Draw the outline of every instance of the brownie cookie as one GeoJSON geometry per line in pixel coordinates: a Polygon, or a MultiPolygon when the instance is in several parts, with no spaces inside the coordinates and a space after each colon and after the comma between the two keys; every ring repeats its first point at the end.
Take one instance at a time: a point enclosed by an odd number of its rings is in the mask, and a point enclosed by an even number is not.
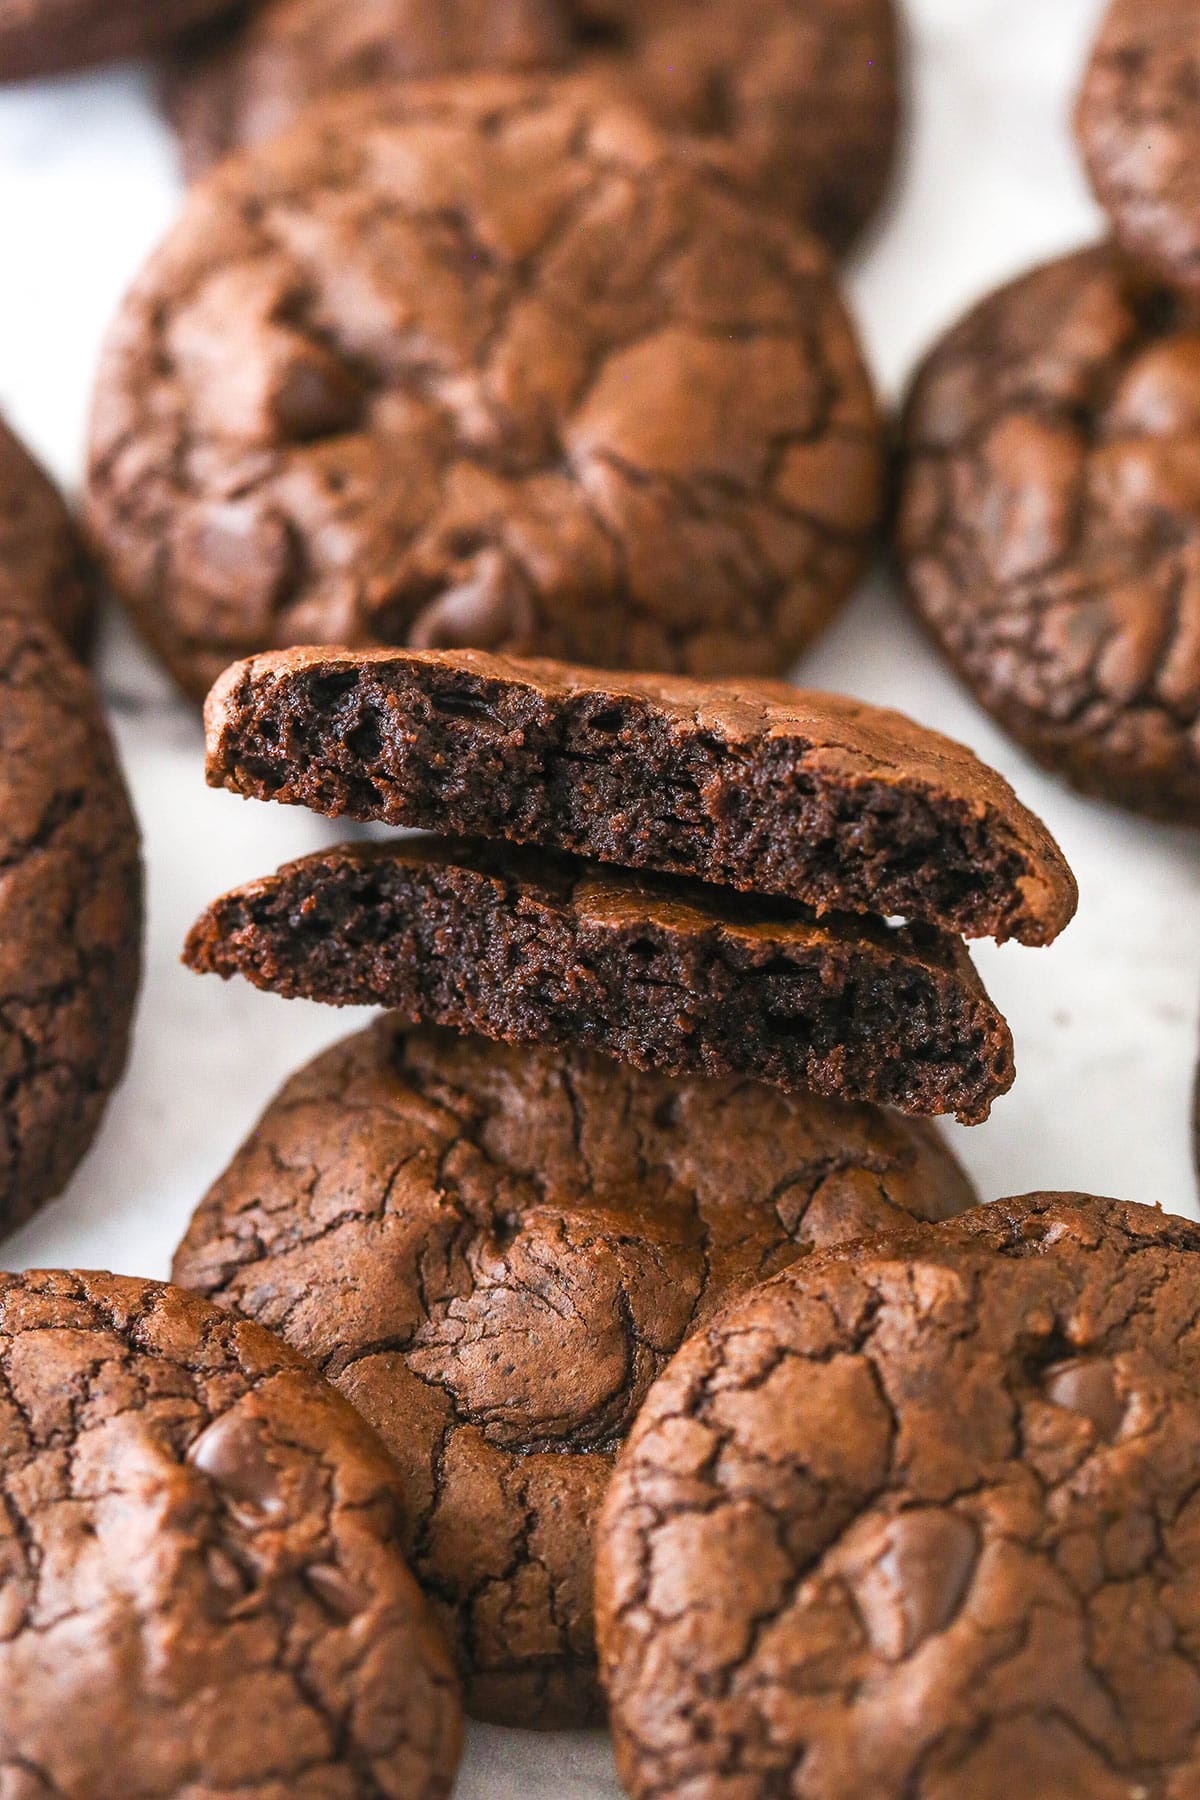
{"type": "Polygon", "coordinates": [[[264,142],[292,125],[307,106],[343,91],[401,81],[482,71],[520,71],[551,67],[567,61],[573,35],[560,0],[363,0],[350,7],[342,0],[269,0],[226,28],[196,36],[167,70],[164,87],[165,108],[179,137],[185,174],[194,179],[231,151],[264,142]]]}
{"type": "Polygon", "coordinates": [[[1008,1800],[1015,1794],[1112,1800],[1193,1793],[1200,1773],[1200,1524],[1195,1493],[1200,1441],[1195,1315],[1200,1229],[1140,1208],[1073,1195],[1009,1204],[1008,1231],[929,1227],[810,1257],[736,1302],[694,1336],[650,1393],[616,1470],[598,1528],[597,1624],[623,1782],[633,1800],[695,1795],[733,1800],[1008,1800]]]}
{"type": "Polygon", "coordinates": [[[759,672],[782,670],[836,609],[869,557],[881,501],[881,429],[868,374],[823,250],[788,225],[739,201],[719,175],[688,165],[642,118],[570,85],[476,79],[315,110],[292,132],[208,177],[126,300],[106,345],[95,404],[90,471],[90,521],[115,586],[182,685],[199,697],[236,654],[299,643],[444,645],[546,652],[594,664],[759,672]]]}
{"type": "Polygon", "coordinates": [[[1194,443],[1200,414],[1200,309],[1125,272],[1117,255],[1103,246],[1044,266],[986,299],[935,348],[917,377],[907,408],[898,537],[900,559],[915,608],[984,706],[1034,755],[1083,790],[1159,817],[1200,823],[1200,468],[1194,443]]]}
{"type": "Polygon", "coordinates": [[[660,125],[755,196],[780,206],[839,250],[847,247],[879,204],[890,172],[899,121],[897,24],[891,0],[642,0],[635,6],[571,8],[568,0],[380,0],[350,9],[339,0],[269,0],[241,27],[191,53],[169,80],[168,109],[181,136],[185,165],[194,176],[233,148],[261,143],[293,123],[306,107],[337,92],[399,80],[484,69],[524,69],[573,59],[620,97],[637,99],[660,125]]]}
{"type": "Polygon", "coordinates": [[[15,81],[145,54],[162,49],[191,28],[229,12],[232,0],[4,0],[0,7],[0,81],[15,81]]]}
{"type": "Polygon", "coordinates": [[[932,1128],[867,1108],[785,1096],[751,1082],[669,1081],[586,1055],[517,1050],[402,1027],[388,1018],[323,1055],[287,1086],[201,1207],[175,1259],[175,1278],[279,1331],[318,1363],[381,1433],[406,1474],[411,1562],[456,1639],[473,1710],[506,1723],[560,1725],[599,1717],[591,1604],[592,1524],[620,1442],[665,1360],[719,1303],[811,1247],[847,1240],[906,1218],[944,1219],[971,1205],[970,1185],[932,1128]]]}
{"type": "Polygon", "coordinates": [[[1115,237],[1130,255],[1168,281],[1194,289],[1200,287],[1200,118],[1196,99],[1200,86],[1200,47],[1194,6],[1187,0],[1114,0],[1105,16],[1077,105],[1076,129],[1093,189],[1110,217],[1115,237]]]}
{"type": "Polygon", "coordinates": [[[0,1482],[5,1506],[0,1541],[0,1787],[15,1800],[257,1796],[257,1800],[436,1800],[449,1795],[460,1747],[461,1711],[453,1671],[439,1632],[398,1548],[399,1474],[370,1429],[298,1355],[257,1325],[231,1320],[197,1297],[146,1281],[60,1271],[0,1276],[0,1482]]]}
{"type": "Polygon", "coordinates": [[[865,911],[929,922],[951,931],[1036,945],[1050,942],[1075,914],[1077,886],[1058,846],[1003,779],[968,750],[894,712],[774,683],[702,684],[667,677],[609,674],[472,653],[296,651],[262,656],[228,670],[208,701],[208,782],[244,795],[304,806],[319,813],[562,848],[597,859],[805,901],[819,910],[865,911]]]}
{"type": "Polygon", "coordinates": [[[91,683],[52,629],[21,612],[0,612],[0,1231],[24,1222],[42,1202],[61,1191],[93,1139],[110,1093],[124,1070],[140,970],[142,887],[137,829],[113,747],[91,683]]]}
{"type": "Polygon", "coordinates": [[[382,1005],[417,1023],[447,1026],[505,1041],[597,1049],[637,1068],[676,1075],[745,1076],[777,1086],[979,1123],[1014,1080],[1012,1034],[986,995],[961,941],[920,927],[891,928],[869,917],[816,920],[806,909],[661,877],[639,876],[546,853],[438,839],[346,846],[311,856],[216,902],[193,928],[184,959],[196,971],[243,975],[268,992],[338,1005],[382,1005]]]}
{"type": "Polygon", "coordinates": [[[77,654],[85,650],[90,632],[94,598],[80,541],[60,493],[10,430],[0,420],[0,609],[25,611],[54,625],[77,654]]]}

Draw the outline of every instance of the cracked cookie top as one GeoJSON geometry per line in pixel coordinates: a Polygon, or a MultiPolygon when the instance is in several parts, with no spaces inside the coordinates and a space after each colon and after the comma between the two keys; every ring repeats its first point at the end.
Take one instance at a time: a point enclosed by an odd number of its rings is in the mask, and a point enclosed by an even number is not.
{"type": "Polygon", "coordinates": [[[911,597],[920,615],[983,704],[1028,750],[1082,789],[1157,816],[1200,823],[1200,470],[1195,441],[1200,412],[1200,308],[1133,275],[1114,251],[1101,246],[1043,266],[990,296],[936,346],[917,375],[904,420],[898,549],[911,597]]]}
{"type": "Polygon", "coordinates": [[[199,1210],[175,1259],[175,1278],[278,1331],[320,1366],[378,1429],[405,1472],[412,1564],[455,1635],[473,1709],[506,1723],[566,1724],[598,1716],[591,1606],[592,1526],[616,1449],[665,1361],[723,1300],[813,1246],[839,1242],[913,1217],[944,1219],[971,1205],[971,1186],[933,1130],[871,1109],[779,1094],[751,1082],[681,1081],[639,1074],[599,1057],[504,1048],[382,1021],[322,1056],[285,1088],[199,1210]]]}
{"type": "Polygon", "coordinates": [[[295,1353],[255,1325],[231,1320],[191,1294],[145,1281],[60,1271],[0,1276],[0,1784],[16,1800],[170,1800],[183,1795],[270,1800],[442,1800],[450,1792],[461,1736],[461,1705],[444,1645],[395,1542],[400,1501],[395,1469],[369,1428],[295,1353]]]}
{"type": "Polygon", "coordinates": [[[347,8],[340,0],[270,0],[239,25],[197,44],[168,76],[167,102],[190,174],[198,174],[230,150],[264,141],[293,123],[307,105],[344,90],[470,71],[527,69],[569,61],[645,107],[660,125],[684,137],[694,152],[729,174],[744,189],[786,210],[837,249],[846,248],[879,204],[891,167],[898,126],[897,24],[891,0],[641,0],[636,6],[551,0],[379,0],[347,8]]]}
{"type": "Polygon", "coordinates": [[[124,1069],[140,971],[142,924],[142,881],[137,828],[113,746],[90,679],[74,661],[55,632],[23,611],[5,612],[0,583],[0,1231],[17,1225],[63,1188],[94,1136],[107,1099],[124,1069]]]}
{"type": "Polygon", "coordinates": [[[62,496],[11,431],[0,420],[0,608],[28,613],[52,623],[76,652],[83,651],[89,635],[94,599],[82,547],[62,496]]]}
{"type": "Polygon", "coordinates": [[[640,116],[575,85],[479,79],[333,105],[204,181],[123,305],[103,355],[93,416],[90,520],[114,584],[183,686],[200,697],[227,663],[245,652],[302,643],[460,645],[694,672],[782,670],[839,604],[869,555],[880,506],[881,430],[869,378],[825,254],[813,239],[741,201],[721,176],[688,161],[640,116]]]}
{"type": "Polygon", "coordinates": [[[1110,218],[1116,238],[1130,255],[1166,280],[1196,290],[1200,285],[1200,121],[1195,100],[1200,84],[1200,48],[1194,7],[1189,0],[1115,0],[1105,15],[1078,101],[1075,125],[1092,187],[1110,218]]]}
{"type": "Polygon", "coordinates": [[[693,1338],[652,1390],[619,1463],[600,1522],[597,1591],[601,1653],[625,1787],[634,1800],[700,1793],[749,1800],[1009,1800],[1017,1770],[1021,1792],[1111,1800],[1192,1792],[1200,1769],[1200,1631],[1196,1289],[1200,1228],[1141,1207],[1069,1195],[1043,1195],[977,1210],[961,1221],[810,1257],[732,1305],[693,1338]]]}
{"type": "Polygon", "coordinates": [[[15,81],[104,62],[130,58],[163,48],[185,32],[230,11],[232,0],[8,0],[0,9],[0,81],[15,81]]]}

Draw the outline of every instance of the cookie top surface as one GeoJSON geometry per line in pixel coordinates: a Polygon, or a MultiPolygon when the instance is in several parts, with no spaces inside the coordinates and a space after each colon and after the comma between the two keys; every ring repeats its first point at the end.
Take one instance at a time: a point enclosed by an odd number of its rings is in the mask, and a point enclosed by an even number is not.
{"type": "Polygon", "coordinates": [[[289,134],[227,164],[200,186],[123,304],[103,354],[92,421],[90,523],[115,586],[181,683],[199,697],[237,654],[300,643],[443,645],[542,652],[595,664],[769,673],[784,669],[845,596],[868,557],[881,502],[881,429],[869,377],[824,250],[796,229],[745,204],[720,176],[688,161],[642,118],[576,85],[482,79],[316,108],[289,134]]]}
{"type": "Polygon", "coordinates": [[[469,652],[341,652],[299,650],[262,656],[231,668],[213,691],[206,710],[208,781],[246,795],[303,805],[319,812],[516,841],[804,901],[815,907],[918,919],[954,931],[1039,944],[1051,941],[1074,915],[1078,889],[1057,844],[1004,780],[966,748],[898,714],[846,698],[764,682],[704,683],[662,676],[616,674],[469,652]]]}
{"type": "Polygon", "coordinates": [[[1139,283],[1102,247],[1043,266],[989,297],[933,349],[914,382],[904,424],[898,548],[911,596],[924,621],[987,709],[1044,763],[1083,789],[1157,816],[1200,822],[1200,486],[1193,438],[1200,413],[1200,313],[1166,290],[1139,283]]]}
{"type": "Polygon", "coordinates": [[[0,420],[0,608],[25,611],[54,625],[74,650],[82,651],[88,638],[94,601],[82,548],[62,496],[12,432],[0,420]]]}
{"type": "Polygon", "coordinates": [[[656,0],[656,4],[600,8],[572,7],[567,0],[377,0],[349,9],[337,0],[268,0],[245,24],[186,58],[169,83],[168,102],[189,172],[196,174],[233,148],[260,143],[292,123],[306,106],[345,89],[474,70],[526,69],[569,62],[644,106],[657,123],[686,137],[693,150],[755,195],[781,206],[837,249],[846,248],[878,205],[889,175],[898,127],[897,25],[891,0],[656,0]]]}
{"type": "Polygon", "coordinates": [[[1115,237],[1129,254],[1168,281],[1200,290],[1200,184],[1196,172],[1200,143],[1195,97],[1200,81],[1200,53],[1193,7],[1185,0],[1114,0],[1105,15],[1078,101],[1076,130],[1094,192],[1110,218],[1115,237]]]}
{"type": "Polygon", "coordinates": [[[24,613],[0,609],[0,1230],[21,1223],[46,1199],[60,1192],[90,1143],[110,1092],[123,1072],[140,972],[142,884],[137,828],[114,749],[91,682],[53,630],[24,613]]]}
{"type": "Polygon", "coordinates": [[[624,1783],[633,1800],[728,1792],[750,1800],[786,1793],[812,1800],[1004,1800],[1019,1769],[1021,1793],[1114,1800],[1189,1792],[1198,1768],[1195,1460],[1200,1452],[1200,1407],[1195,1396],[1197,1229],[1177,1220],[1161,1233],[1150,1210],[1066,1195],[1035,1202],[1040,1245],[1023,1255],[953,1224],[808,1258],[730,1307],[692,1339],[651,1392],[615,1473],[599,1527],[598,1610],[601,1653],[624,1783]],[[1169,1328],[1189,1322],[1176,1347],[1169,1328]]]}
{"type": "Polygon", "coordinates": [[[231,0],[109,0],[8,0],[0,9],[0,81],[11,81],[138,56],[164,48],[184,32],[230,12],[231,0]]]}
{"type": "Polygon", "coordinates": [[[384,1006],[413,1023],[451,1027],[502,1042],[596,1049],[639,1068],[678,1076],[749,1077],[781,1088],[894,1106],[904,1112],[981,1122],[1015,1077],[1011,1031],[989,999],[961,940],[920,927],[893,927],[871,917],[813,916],[807,908],[509,846],[436,838],[381,845],[352,844],[313,855],[217,900],[192,928],[183,959],[198,973],[241,974],[266,991],[338,1005],[384,1006]]]}
{"type": "Polygon", "coordinates": [[[562,1723],[597,1713],[591,1615],[591,1527],[612,1459],[652,1380],[681,1342],[724,1298],[783,1266],[805,1246],[839,1242],[911,1216],[945,1218],[971,1205],[970,1185],[933,1129],[867,1108],[785,1096],[750,1082],[669,1081],[586,1055],[513,1050],[438,1033],[410,1033],[386,1019],[327,1053],[289,1083],[198,1212],[175,1260],[175,1278],[275,1328],[316,1361],[378,1428],[406,1471],[413,1565],[448,1617],[467,1670],[471,1705],[498,1719],[562,1723]]]}
{"type": "Polygon", "coordinates": [[[459,1748],[462,1711],[444,1645],[396,1544],[397,1470],[355,1412],[290,1349],[254,1324],[234,1322],[197,1297],[145,1281],[60,1271],[0,1276],[0,1478],[7,1526],[0,1540],[0,1759],[14,1793],[68,1795],[77,1800],[200,1794],[223,1800],[253,1792],[267,1800],[373,1800],[383,1793],[435,1800],[449,1794],[459,1748]]]}

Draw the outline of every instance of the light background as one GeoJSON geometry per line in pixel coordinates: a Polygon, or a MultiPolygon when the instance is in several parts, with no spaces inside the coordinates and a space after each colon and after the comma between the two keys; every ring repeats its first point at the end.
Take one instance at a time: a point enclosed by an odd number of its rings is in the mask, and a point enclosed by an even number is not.
{"type": "MultiPolygon", "coordinates": [[[[1189,1117],[1200,995],[1200,837],[1159,829],[1073,797],[1031,767],[943,672],[880,578],[868,586],[803,670],[803,680],[893,704],[969,743],[1004,771],[1059,837],[1081,881],[1082,909],[1070,932],[1050,951],[980,948],[981,971],[1016,1032],[1019,1082],[982,1129],[954,1132],[954,1142],[988,1198],[1038,1187],[1079,1188],[1195,1212],[1189,1117]]],[[[185,929],[213,895],[337,835],[298,811],[245,804],[203,788],[200,725],[115,624],[104,643],[103,677],[145,834],[150,906],[147,976],[133,1063],[98,1145],[66,1196],[0,1252],[10,1267],[71,1263],[162,1276],[191,1209],[285,1076],[356,1020],[188,976],[176,961],[185,929]]],[[[881,384],[894,395],[930,338],[994,282],[1100,231],[1071,147],[1068,110],[1101,0],[908,0],[912,78],[906,163],[888,217],[852,272],[853,296],[881,384]]],[[[124,287],[170,221],[180,199],[171,147],[140,76],[123,72],[0,92],[0,407],[70,487],[79,480],[91,377],[101,336],[124,287]]],[[[459,1792],[467,1800],[602,1800],[616,1794],[604,1738],[586,1735],[547,1737],[474,1729],[459,1792]]]]}

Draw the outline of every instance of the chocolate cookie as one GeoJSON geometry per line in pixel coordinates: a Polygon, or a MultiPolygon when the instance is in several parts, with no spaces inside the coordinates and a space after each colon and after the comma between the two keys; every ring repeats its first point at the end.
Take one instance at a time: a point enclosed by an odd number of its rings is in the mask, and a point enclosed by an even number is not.
{"type": "Polygon", "coordinates": [[[1200,119],[1195,98],[1200,87],[1200,49],[1194,7],[1186,0],[1114,0],[1107,11],[1087,72],[1076,112],[1076,129],[1091,183],[1122,247],[1169,282],[1200,288],[1200,119]]]}
{"type": "Polygon", "coordinates": [[[633,1800],[688,1794],[754,1800],[1010,1800],[1014,1794],[1113,1800],[1192,1793],[1200,1771],[1200,1539],[1195,1492],[1200,1440],[1195,1319],[1200,1229],[1146,1209],[1069,1196],[1009,1204],[1008,1232],[928,1228],[809,1258],[735,1303],[695,1336],[651,1391],[619,1464],[598,1526],[597,1623],[623,1781],[633,1800]]]}
{"type": "Polygon", "coordinates": [[[943,1219],[971,1204],[969,1184],[932,1128],[869,1109],[785,1096],[751,1082],[669,1081],[583,1054],[513,1050],[435,1033],[409,1033],[389,1019],[326,1053],[287,1086],[201,1207],[175,1260],[176,1279],[273,1327],[313,1358],[379,1430],[405,1471],[412,1564],[456,1637],[473,1710],[508,1723],[566,1724],[598,1717],[591,1603],[592,1526],[613,1460],[651,1381],[681,1342],[723,1300],[812,1246],[847,1240],[909,1216],[943,1219]]]}
{"type": "Polygon", "coordinates": [[[470,653],[296,651],[259,657],[226,672],[207,708],[208,781],[243,795],[301,805],[324,814],[562,848],[597,859],[805,901],[819,910],[863,911],[924,921],[952,931],[1036,945],[1051,942],[1076,911],[1076,884],[1058,846],[1004,780],[965,748],[895,713],[848,699],[767,683],[705,684],[654,676],[609,674],[470,653]]]}
{"type": "Polygon", "coordinates": [[[19,441],[0,420],[0,609],[23,611],[53,624],[78,654],[85,650],[92,620],[93,594],[81,545],[61,495],[19,441]]]}
{"type": "Polygon", "coordinates": [[[232,1321],[195,1296],[146,1281],[60,1271],[0,1276],[0,1483],[5,1503],[0,1545],[0,1783],[15,1799],[111,1800],[111,1796],[255,1796],[262,1800],[441,1800],[450,1790],[461,1738],[461,1707],[446,1649],[396,1544],[401,1497],[396,1469],[364,1422],[293,1351],[256,1325],[232,1321]]]}
{"type": "Polygon", "coordinates": [[[812,239],[740,201],[719,175],[688,165],[643,119],[576,88],[475,79],[420,94],[335,104],[205,181],[123,305],[103,358],[95,406],[90,473],[90,520],[115,586],[183,686],[200,696],[234,655],[294,643],[469,645],[693,672],[781,670],[834,612],[869,556],[880,505],[880,426],[869,378],[825,255],[812,239]]]}
{"type": "Polygon", "coordinates": [[[243,975],[268,992],[340,1005],[383,1005],[413,1023],[447,1026],[504,1041],[596,1049],[642,1069],[677,1075],[746,1076],[784,1089],[894,1105],[902,1111],[981,1122],[1015,1078],[1012,1039],[959,940],[921,927],[891,928],[871,918],[815,920],[809,910],[661,877],[639,876],[546,853],[444,840],[413,840],[391,845],[350,845],[309,857],[216,902],[193,928],[184,959],[196,971],[243,975]]]}
{"type": "Polygon", "coordinates": [[[898,547],[908,587],[918,612],[987,710],[1038,758],[1082,789],[1159,817],[1200,823],[1200,468],[1194,443],[1200,412],[1200,309],[1123,271],[1119,257],[1103,246],[1042,267],[986,299],[935,348],[917,377],[906,411],[898,547]]]}
{"type": "Polygon", "coordinates": [[[93,1139],[108,1097],[124,1069],[140,970],[142,887],[137,829],[112,744],[90,681],[51,628],[22,612],[0,612],[0,1231],[17,1225],[63,1188],[93,1139]]]}
{"type": "Polygon", "coordinates": [[[335,93],[402,80],[484,69],[527,69],[572,60],[622,97],[635,99],[663,126],[756,197],[780,206],[839,250],[847,247],[879,204],[890,173],[898,126],[898,32],[891,0],[657,0],[632,6],[573,8],[566,0],[382,0],[350,9],[339,0],[269,0],[236,29],[196,46],[169,78],[166,104],[181,138],[186,171],[195,176],[232,149],[261,143],[293,123],[306,107],[335,93]]]}
{"type": "Polygon", "coordinates": [[[0,81],[13,81],[141,55],[162,49],[190,29],[229,12],[232,0],[5,0],[0,7],[0,81]]]}

